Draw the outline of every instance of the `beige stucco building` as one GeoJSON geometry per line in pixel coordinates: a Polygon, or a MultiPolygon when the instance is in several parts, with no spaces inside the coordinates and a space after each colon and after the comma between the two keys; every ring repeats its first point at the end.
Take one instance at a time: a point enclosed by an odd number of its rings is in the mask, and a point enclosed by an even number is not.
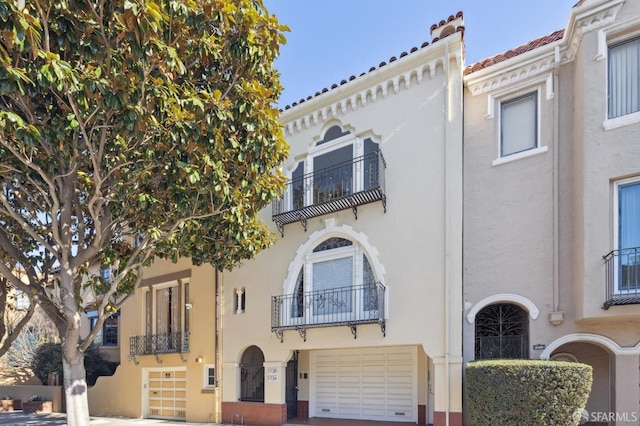
{"type": "Polygon", "coordinates": [[[566,28],[508,52],[469,67],[464,78],[464,360],[505,357],[566,359],[588,363],[594,367],[594,385],[584,420],[609,424],[638,424],[640,337],[640,248],[640,122],[638,80],[640,40],[640,2],[619,0],[586,0],[572,8],[566,28]]]}
{"type": "Polygon", "coordinates": [[[194,267],[189,260],[183,259],[176,263],[159,260],[144,272],[144,280],[121,309],[119,335],[120,365],[113,376],[99,378],[95,386],[89,388],[90,414],[95,415],[117,415],[138,418],[155,418],[185,420],[191,422],[217,422],[220,415],[216,400],[216,348],[218,323],[216,304],[218,287],[215,269],[209,266],[194,267]]]}
{"type": "Polygon", "coordinates": [[[433,28],[433,42],[380,65],[359,77],[354,77],[282,111],[281,120],[292,152],[281,170],[290,178],[284,196],[262,215],[280,235],[275,245],[234,271],[223,274],[222,355],[222,421],[283,425],[291,417],[315,417],[401,421],[444,425],[447,414],[452,425],[461,424],[461,377],[462,143],[462,49],[461,14],[433,28]]]}

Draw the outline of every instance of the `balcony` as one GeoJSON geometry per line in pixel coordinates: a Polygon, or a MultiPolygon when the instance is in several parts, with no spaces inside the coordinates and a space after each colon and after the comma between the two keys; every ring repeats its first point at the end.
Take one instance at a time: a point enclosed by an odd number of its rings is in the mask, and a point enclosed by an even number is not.
{"type": "Polygon", "coordinates": [[[611,252],[604,256],[605,266],[607,299],[603,305],[603,309],[607,310],[612,306],[617,305],[640,304],[640,247],[612,250],[611,252]]]}
{"type": "Polygon", "coordinates": [[[384,171],[386,163],[382,154],[379,150],[350,161],[341,163],[334,166],[309,173],[298,178],[287,181],[284,193],[272,203],[272,218],[283,235],[284,225],[295,222],[301,222],[305,230],[307,219],[347,209],[352,209],[357,220],[357,207],[366,204],[381,200],[386,212],[385,176],[384,171]]]}
{"type": "Polygon", "coordinates": [[[155,355],[156,357],[160,354],[177,353],[181,354],[189,352],[189,332],[177,332],[175,333],[169,333],[149,335],[133,336],[130,337],[130,358],[135,359],[136,356],[145,355],[155,355]]]}
{"type": "Polygon", "coordinates": [[[357,335],[356,325],[361,324],[379,324],[384,336],[385,332],[385,287],[380,283],[371,283],[358,286],[347,287],[276,296],[272,296],[272,330],[282,342],[284,330],[297,330],[306,342],[306,329],[311,328],[342,326],[349,326],[355,339],[357,335]]]}

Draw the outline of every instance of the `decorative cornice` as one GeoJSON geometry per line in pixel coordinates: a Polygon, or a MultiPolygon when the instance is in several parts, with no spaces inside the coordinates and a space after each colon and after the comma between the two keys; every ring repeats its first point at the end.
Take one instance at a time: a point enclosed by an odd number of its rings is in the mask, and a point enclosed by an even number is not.
{"type": "Polygon", "coordinates": [[[292,108],[282,111],[280,115],[280,120],[284,127],[285,135],[289,136],[301,131],[313,125],[317,125],[330,119],[336,118],[398,93],[402,90],[409,90],[413,78],[417,84],[421,84],[425,78],[435,79],[439,73],[443,73],[445,61],[448,53],[448,61],[455,60],[457,68],[461,70],[463,64],[462,33],[458,32],[423,48],[411,55],[405,56],[322,94],[292,108]]]}
{"type": "Polygon", "coordinates": [[[555,41],[530,50],[472,72],[468,72],[464,78],[465,84],[473,96],[489,92],[527,80],[551,70],[557,66],[573,61],[583,36],[587,32],[599,29],[613,23],[624,1],[625,0],[596,0],[578,5],[571,10],[567,26],[562,37],[555,41]]]}

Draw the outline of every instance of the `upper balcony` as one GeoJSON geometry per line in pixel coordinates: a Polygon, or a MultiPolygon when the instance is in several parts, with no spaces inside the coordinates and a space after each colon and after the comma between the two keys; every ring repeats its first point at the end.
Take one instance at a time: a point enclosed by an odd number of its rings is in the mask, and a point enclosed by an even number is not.
{"type": "Polygon", "coordinates": [[[349,326],[355,338],[357,324],[379,324],[384,335],[385,333],[385,287],[380,283],[369,283],[350,287],[334,288],[276,296],[272,296],[272,331],[283,341],[283,330],[297,330],[306,342],[306,328],[341,326],[349,326]]]}
{"type": "Polygon", "coordinates": [[[610,306],[617,305],[640,304],[640,247],[629,248],[614,250],[604,256],[606,272],[607,299],[603,305],[603,309],[607,310],[610,306]]]}
{"type": "Polygon", "coordinates": [[[166,333],[149,335],[133,336],[130,337],[130,358],[135,360],[135,356],[146,355],[154,355],[157,357],[161,354],[178,353],[182,358],[182,354],[189,352],[189,332],[176,332],[174,333],[166,333]]]}
{"type": "Polygon", "coordinates": [[[357,219],[357,206],[382,200],[383,206],[386,212],[385,173],[386,164],[381,150],[373,152],[333,166],[309,173],[286,182],[286,188],[281,197],[272,202],[272,218],[283,235],[284,225],[300,221],[305,229],[307,219],[347,209],[352,209],[357,219]]]}

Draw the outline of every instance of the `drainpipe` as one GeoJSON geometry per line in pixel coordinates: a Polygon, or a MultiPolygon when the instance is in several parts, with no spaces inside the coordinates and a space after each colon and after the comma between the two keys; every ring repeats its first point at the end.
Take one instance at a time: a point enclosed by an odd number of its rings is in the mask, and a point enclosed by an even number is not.
{"type": "Polygon", "coordinates": [[[450,244],[449,245],[450,232],[449,227],[450,223],[449,218],[450,206],[448,176],[448,157],[449,117],[449,99],[450,93],[449,86],[450,82],[449,45],[449,40],[446,40],[445,51],[445,59],[444,68],[446,81],[445,88],[445,100],[444,115],[445,123],[443,131],[444,133],[444,187],[445,198],[444,209],[445,248],[444,271],[445,284],[444,295],[444,311],[445,333],[444,338],[445,360],[445,373],[447,377],[445,381],[445,425],[449,426],[450,408],[450,370],[449,366],[450,360],[449,336],[450,332],[450,321],[449,302],[450,280],[449,256],[450,244]]]}
{"type": "Polygon", "coordinates": [[[215,423],[221,423],[221,391],[220,389],[222,373],[220,361],[220,346],[219,339],[221,307],[220,298],[220,291],[219,272],[217,267],[215,267],[214,277],[215,295],[215,310],[214,333],[215,357],[215,382],[216,390],[215,397],[216,395],[215,410],[215,423]]]}
{"type": "Polygon", "coordinates": [[[553,306],[554,312],[558,312],[560,308],[559,269],[559,203],[560,199],[559,188],[559,95],[559,83],[558,70],[560,63],[560,48],[556,45],[555,52],[555,61],[553,73],[554,106],[553,117],[553,186],[553,196],[552,200],[553,206],[553,306]]]}

